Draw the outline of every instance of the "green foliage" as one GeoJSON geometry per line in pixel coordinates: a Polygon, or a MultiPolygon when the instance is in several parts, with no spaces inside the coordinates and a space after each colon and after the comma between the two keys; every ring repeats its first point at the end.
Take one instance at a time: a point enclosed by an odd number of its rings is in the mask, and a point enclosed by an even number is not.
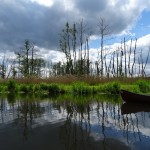
{"type": "Polygon", "coordinates": [[[19,91],[24,93],[28,93],[29,92],[29,88],[28,85],[24,84],[21,84],[19,88],[19,91]]]}
{"type": "Polygon", "coordinates": [[[122,86],[121,84],[121,89],[127,90],[135,93],[140,93],[139,86],[136,84],[123,84],[122,86]]]}
{"type": "MultiPolygon", "coordinates": [[[[63,83],[56,82],[52,80],[39,80],[22,80],[18,82],[16,81],[18,80],[8,80],[7,82],[5,81],[0,83],[0,93],[10,92],[9,93],[15,92],[26,93],[43,94],[49,96],[51,96],[48,94],[60,94],[69,93],[75,95],[83,96],[93,94],[103,93],[110,94],[118,94],[120,93],[120,89],[123,89],[131,91],[137,93],[150,93],[150,81],[146,79],[134,80],[133,82],[129,82],[115,81],[114,80],[110,81],[111,80],[107,81],[105,80],[98,83],[99,82],[95,82],[98,84],[90,84],[88,79],[85,82],[84,78],[80,78],[80,80],[73,80],[69,85],[67,80],[67,84],[63,83]]],[[[69,78],[64,78],[64,80],[67,79],[69,78]]],[[[58,82],[58,77],[57,80],[58,82]]]]}
{"type": "Polygon", "coordinates": [[[142,93],[146,93],[150,92],[150,83],[148,81],[144,80],[140,80],[137,82],[137,86],[138,85],[140,90],[142,93]]]}
{"type": "Polygon", "coordinates": [[[49,87],[48,84],[44,83],[41,83],[40,86],[40,90],[47,91],[48,91],[49,87]]]}
{"type": "Polygon", "coordinates": [[[29,94],[30,93],[34,93],[34,85],[30,84],[28,87],[29,94]]]}
{"type": "Polygon", "coordinates": [[[72,91],[73,93],[82,94],[87,94],[92,93],[92,89],[87,83],[81,82],[76,82],[74,83],[73,83],[72,87],[72,91]]]}
{"type": "Polygon", "coordinates": [[[48,87],[48,90],[49,94],[56,94],[60,93],[60,90],[58,85],[54,83],[52,85],[51,83],[48,87]]]}
{"type": "Polygon", "coordinates": [[[105,93],[115,94],[119,94],[120,92],[120,87],[121,87],[119,82],[111,82],[113,83],[108,83],[104,85],[104,89],[105,93]]]}
{"type": "Polygon", "coordinates": [[[7,86],[7,90],[10,92],[15,92],[17,88],[16,83],[14,80],[9,80],[7,86]]]}
{"type": "Polygon", "coordinates": [[[0,85],[0,92],[4,92],[5,88],[5,86],[0,85]]]}
{"type": "Polygon", "coordinates": [[[40,91],[40,85],[39,84],[35,84],[33,88],[34,88],[34,91],[35,93],[40,91]]]}

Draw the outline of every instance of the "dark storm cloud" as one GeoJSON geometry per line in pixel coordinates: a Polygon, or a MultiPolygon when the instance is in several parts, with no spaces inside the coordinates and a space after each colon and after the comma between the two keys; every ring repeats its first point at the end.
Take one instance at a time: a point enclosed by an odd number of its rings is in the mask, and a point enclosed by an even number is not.
{"type": "Polygon", "coordinates": [[[21,47],[23,44],[25,39],[28,39],[34,42],[41,47],[52,48],[56,47],[56,45],[58,41],[58,32],[64,24],[64,20],[62,20],[64,17],[64,11],[61,10],[59,6],[55,7],[55,5],[51,8],[39,5],[35,3],[31,3],[30,1],[18,0],[13,1],[5,1],[1,3],[0,8],[0,45],[1,49],[12,49],[21,47]]]}
{"type": "MultiPolygon", "coordinates": [[[[136,5],[132,7],[129,0],[116,1],[115,5],[111,5],[112,0],[70,0],[66,0],[66,2],[69,2],[68,7],[71,3],[72,8],[66,8],[63,1],[58,0],[54,0],[54,4],[50,7],[45,7],[45,6],[34,3],[29,0],[0,0],[1,4],[0,5],[0,50],[14,50],[18,49],[23,46],[24,40],[28,39],[32,41],[40,47],[57,50],[59,38],[59,34],[61,30],[64,26],[67,21],[76,22],[83,18],[89,25],[91,27],[95,30],[97,26],[99,17],[105,18],[106,22],[111,25],[114,34],[119,33],[131,26],[135,21],[146,6],[147,1],[145,0],[141,2],[137,1],[136,5]]],[[[96,30],[94,33],[97,34],[96,30]]]]}
{"type": "Polygon", "coordinates": [[[107,5],[108,0],[101,0],[103,1],[97,0],[87,0],[89,1],[85,0],[77,0],[75,1],[75,5],[76,9],[78,9],[83,12],[85,12],[85,13],[90,15],[91,14],[99,12],[103,10],[104,10],[107,5]]]}

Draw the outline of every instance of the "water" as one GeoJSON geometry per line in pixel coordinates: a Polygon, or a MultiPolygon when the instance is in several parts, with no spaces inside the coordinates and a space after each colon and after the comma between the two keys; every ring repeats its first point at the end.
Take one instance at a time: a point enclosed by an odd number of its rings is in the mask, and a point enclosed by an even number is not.
{"type": "MultiPolygon", "coordinates": [[[[72,100],[72,98],[66,96],[49,98],[28,96],[19,97],[15,98],[14,96],[9,95],[6,97],[1,95],[0,102],[0,150],[70,150],[131,150],[150,150],[150,113],[138,110],[130,112],[116,98],[112,98],[112,96],[103,98],[99,96],[95,97],[77,97],[72,100]]],[[[128,105],[127,108],[131,108],[128,105]]]]}

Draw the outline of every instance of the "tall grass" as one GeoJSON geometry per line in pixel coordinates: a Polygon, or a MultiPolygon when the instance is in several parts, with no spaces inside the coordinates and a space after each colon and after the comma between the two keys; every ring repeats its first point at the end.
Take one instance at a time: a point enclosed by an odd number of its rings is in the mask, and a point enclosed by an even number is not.
{"type": "Polygon", "coordinates": [[[17,90],[17,86],[15,81],[13,80],[9,80],[7,86],[8,93],[9,92],[13,93],[11,92],[16,92],[17,90]]]}
{"type": "Polygon", "coordinates": [[[88,77],[66,76],[68,77],[65,76],[61,77],[55,77],[47,79],[41,79],[37,78],[29,79],[24,78],[22,81],[21,79],[15,80],[0,80],[0,92],[10,92],[17,91],[23,93],[38,93],[51,94],[70,93],[82,95],[101,93],[117,94],[119,93],[121,88],[124,89],[131,91],[141,92],[146,93],[150,93],[150,82],[147,77],[147,79],[132,78],[130,79],[126,78],[122,78],[122,80],[118,79],[119,78],[105,79],[107,78],[102,79],[97,77],[88,77]]]}
{"type": "Polygon", "coordinates": [[[59,84],[53,84],[55,83],[48,85],[48,93],[51,94],[59,94],[60,93],[60,89],[58,85],[59,84]]]}
{"type": "Polygon", "coordinates": [[[108,83],[104,85],[104,91],[105,93],[114,94],[119,94],[120,92],[121,86],[119,82],[111,82],[113,83],[108,83]]]}
{"type": "Polygon", "coordinates": [[[19,91],[23,93],[29,93],[29,86],[25,84],[21,84],[20,86],[19,84],[19,91]]]}
{"type": "Polygon", "coordinates": [[[87,83],[83,82],[76,82],[72,84],[72,92],[75,94],[82,94],[80,95],[84,94],[82,95],[87,94],[88,94],[92,93],[92,89],[87,83]]]}
{"type": "Polygon", "coordinates": [[[49,87],[49,85],[45,83],[41,83],[39,84],[40,90],[44,91],[48,91],[49,87]]]}
{"type": "MultiPolygon", "coordinates": [[[[47,78],[44,79],[40,78],[33,77],[31,78],[26,78],[12,79],[16,81],[16,83],[23,84],[39,84],[44,83],[48,84],[55,83],[69,85],[76,82],[84,82],[90,84],[88,85],[93,85],[104,84],[110,82],[118,81],[123,84],[131,84],[136,82],[141,79],[148,80],[147,78],[102,78],[95,76],[76,76],[70,75],[67,75],[63,76],[59,76],[47,78]]],[[[6,84],[8,80],[6,79],[4,80],[0,80],[0,86],[1,84],[5,85],[6,84]]]]}
{"type": "Polygon", "coordinates": [[[137,83],[138,86],[140,91],[143,93],[149,93],[150,91],[150,82],[148,81],[143,80],[139,80],[137,83]]]}

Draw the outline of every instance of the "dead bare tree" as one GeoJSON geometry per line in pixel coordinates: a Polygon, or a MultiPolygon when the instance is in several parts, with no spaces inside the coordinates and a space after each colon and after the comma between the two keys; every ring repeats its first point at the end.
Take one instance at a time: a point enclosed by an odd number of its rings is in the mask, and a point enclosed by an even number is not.
{"type": "Polygon", "coordinates": [[[103,69],[104,65],[104,53],[103,55],[104,47],[104,41],[105,37],[111,34],[112,32],[110,29],[110,25],[108,25],[104,19],[105,18],[100,18],[99,22],[98,23],[99,32],[101,40],[100,43],[101,48],[100,51],[100,61],[98,61],[102,64],[100,65],[101,67],[100,71],[101,70],[100,72],[102,78],[103,77],[104,71],[104,67],[103,69]]]}
{"type": "Polygon", "coordinates": [[[133,54],[133,62],[132,66],[131,77],[133,77],[134,71],[134,67],[136,59],[136,52],[137,44],[137,40],[136,38],[135,42],[133,54]]]}
{"type": "Polygon", "coordinates": [[[129,51],[129,56],[128,60],[129,58],[128,65],[128,71],[130,77],[131,75],[131,65],[130,67],[131,63],[131,59],[132,49],[132,39],[131,39],[129,51]]]}
{"type": "Polygon", "coordinates": [[[126,41],[124,36],[124,60],[125,58],[124,63],[124,74],[126,78],[127,76],[127,60],[126,47],[126,41]]]}

